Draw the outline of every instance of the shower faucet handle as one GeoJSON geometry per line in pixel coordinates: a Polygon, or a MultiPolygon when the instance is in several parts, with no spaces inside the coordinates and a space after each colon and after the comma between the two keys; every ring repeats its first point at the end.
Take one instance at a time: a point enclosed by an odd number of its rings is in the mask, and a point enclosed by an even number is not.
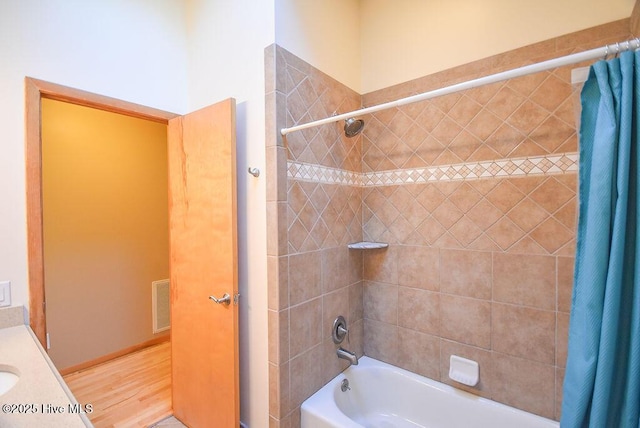
{"type": "Polygon", "coordinates": [[[341,315],[334,320],[332,331],[332,338],[334,343],[337,344],[342,343],[345,337],[349,338],[348,337],[348,330],[345,318],[341,315]]]}

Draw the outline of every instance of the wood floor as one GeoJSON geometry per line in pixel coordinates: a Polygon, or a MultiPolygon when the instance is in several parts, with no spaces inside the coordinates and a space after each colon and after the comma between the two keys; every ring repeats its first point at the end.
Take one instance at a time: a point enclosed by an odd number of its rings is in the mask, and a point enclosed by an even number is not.
{"type": "Polygon", "coordinates": [[[65,381],[80,404],[92,404],[94,411],[88,415],[95,428],[110,427],[147,427],[171,415],[171,367],[169,342],[165,342],[90,368],[64,376],[65,381]]]}

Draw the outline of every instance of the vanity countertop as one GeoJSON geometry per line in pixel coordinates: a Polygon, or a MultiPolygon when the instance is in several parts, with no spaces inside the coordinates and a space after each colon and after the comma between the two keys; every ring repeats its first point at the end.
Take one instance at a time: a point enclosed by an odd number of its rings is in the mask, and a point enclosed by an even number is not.
{"type": "Polygon", "coordinates": [[[79,407],[74,407],[70,393],[59,375],[50,365],[50,361],[36,340],[35,336],[27,325],[22,324],[16,326],[0,328],[0,365],[14,366],[19,372],[19,380],[10,390],[0,397],[0,427],[7,428],[30,428],[34,427],[53,428],[83,428],[91,425],[87,418],[78,414],[79,407]]]}

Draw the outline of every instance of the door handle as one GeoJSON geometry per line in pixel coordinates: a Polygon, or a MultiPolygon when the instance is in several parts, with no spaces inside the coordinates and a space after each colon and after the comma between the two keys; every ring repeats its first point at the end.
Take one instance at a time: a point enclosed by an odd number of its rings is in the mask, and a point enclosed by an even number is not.
{"type": "Polygon", "coordinates": [[[209,299],[213,300],[215,303],[220,304],[229,305],[231,301],[231,296],[227,293],[226,293],[220,298],[219,299],[213,296],[209,296],[209,299]]]}

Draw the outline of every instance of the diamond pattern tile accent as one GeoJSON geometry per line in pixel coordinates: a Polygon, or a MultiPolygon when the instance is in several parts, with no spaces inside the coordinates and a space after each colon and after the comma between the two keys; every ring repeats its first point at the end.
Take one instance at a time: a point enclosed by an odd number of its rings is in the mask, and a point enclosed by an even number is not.
{"type": "Polygon", "coordinates": [[[401,167],[417,168],[459,163],[471,160],[478,161],[487,161],[500,156],[510,157],[539,156],[575,150],[575,89],[563,79],[566,69],[559,69],[552,72],[544,72],[433,99],[402,107],[374,113],[364,129],[363,152],[371,150],[370,159],[363,159],[363,171],[378,171],[401,167]],[[399,138],[409,149],[389,139],[389,133],[399,138]],[[404,148],[394,151],[391,146],[404,148]]]}
{"type": "MultiPolygon", "coordinates": [[[[292,126],[306,122],[325,118],[334,113],[338,114],[357,109],[361,104],[359,95],[312,67],[303,67],[305,71],[300,70],[300,60],[296,61],[289,55],[285,55],[285,74],[287,78],[286,110],[287,114],[287,126],[292,126]]],[[[342,132],[341,124],[336,123],[316,128],[309,128],[296,133],[289,134],[286,138],[289,160],[320,165],[333,168],[361,171],[362,167],[362,135],[352,139],[347,139],[342,132]]],[[[380,158],[376,165],[380,164],[384,159],[380,158]]],[[[375,126],[370,129],[375,130],[375,126]]]]}
{"type": "Polygon", "coordinates": [[[469,180],[487,178],[499,178],[554,174],[564,174],[577,171],[578,163],[578,153],[564,153],[559,155],[506,159],[499,159],[492,161],[445,165],[435,167],[398,169],[383,171],[361,173],[301,162],[289,161],[287,168],[288,177],[293,179],[331,184],[342,184],[367,187],[374,186],[390,186],[394,185],[438,181],[469,180]]]}
{"type": "Polygon", "coordinates": [[[304,251],[320,248],[327,242],[343,243],[353,241],[360,230],[364,238],[402,244],[442,246],[446,248],[460,248],[554,254],[562,252],[574,236],[575,216],[575,179],[564,179],[565,175],[554,175],[554,171],[570,166],[574,169],[563,172],[569,173],[576,169],[577,153],[535,158],[499,160],[483,163],[481,174],[477,173],[482,163],[454,165],[416,170],[397,170],[372,173],[358,173],[293,162],[288,162],[290,214],[289,242],[292,249],[304,251]],[[535,170],[547,173],[527,174],[523,171],[535,170]],[[362,208],[352,201],[362,201],[362,208]],[[493,172],[488,177],[481,176],[489,171],[493,172]]]}
{"type": "MultiPolygon", "coordinates": [[[[403,244],[496,251],[531,252],[537,254],[565,254],[573,248],[575,220],[575,181],[560,179],[577,171],[578,159],[574,118],[575,90],[558,73],[546,72],[375,113],[365,118],[366,126],[362,136],[350,141],[344,138],[339,123],[287,135],[288,152],[287,175],[289,182],[289,246],[292,251],[308,251],[361,238],[403,244]],[[354,193],[359,204],[352,203],[354,193]]],[[[287,126],[360,107],[358,95],[311,68],[302,71],[297,64],[287,64],[287,126]]]]}

